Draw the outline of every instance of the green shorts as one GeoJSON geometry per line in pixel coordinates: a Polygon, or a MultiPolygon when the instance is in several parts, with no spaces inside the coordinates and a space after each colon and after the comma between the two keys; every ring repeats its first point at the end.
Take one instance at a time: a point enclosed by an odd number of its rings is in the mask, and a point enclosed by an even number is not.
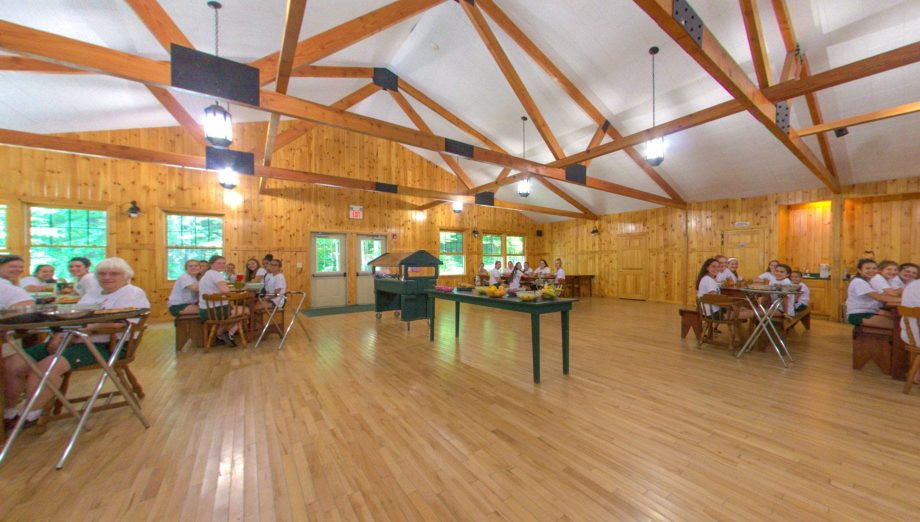
{"type": "Polygon", "coordinates": [[[856,313],[852,314],[848,314],[847,321],[851,324],[855,326],[859,326],[863,321],[872,317],[876,315],[875,313],[856,313]]]}
{"type": "MultiPolygon", "coordinates": [[[[231,309],[230,305],[224,305],[224,306],[212,308],[216,313],[217,319],[222,319],[229,318],[231,314],[231,309]]],[[[209,320],[208,311],[205,307],[205,309],[199,309],[199,316],[202,321],[206,321],[209,320]]]]}
{"type": "MultiPolygon", "coordinates": [[[[62,357],[67,360],[72,369],[98,364],[88,347],[79,339],[73,344],[63,349],[62,357]]],[[[47,343],[36,345],[25,349],[26,353],[37,362],[52,355],[47,348],[47,343]]],[[[103,358],[107,361],[111,354],[109,350],[109,342],[95,342],[94,344],[103,358]]],[[[126,352],[122,351],[120,358],[124,358],[126,352]]]]}
{"type": "Polygon", "coordinates": [[[194,303],[188,303],[186,304],[172,305],[168,306],[168,310],[171,315],[175,317],[178,317],[184,309],[194,303]]]}

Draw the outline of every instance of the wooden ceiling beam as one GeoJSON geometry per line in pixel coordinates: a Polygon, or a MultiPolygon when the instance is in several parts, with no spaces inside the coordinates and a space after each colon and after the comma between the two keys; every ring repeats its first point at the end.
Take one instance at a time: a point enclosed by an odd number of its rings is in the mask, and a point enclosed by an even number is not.
{"type": "MultiPolygon", "coordinates": [[[[404,95],[398,91],[390,90],[387,91],[406,115],[421,132],[432,133],[431,129],[424,121],[415,109],[411,105],[404,95]]],[[[448,155],[444,153],[440,153],[440,155],[450,169],[465,186],[468,190],[473,187],[472,181],[453,156],[448,155]]]]}
{"type": "MultiPolygon", "coordinates": [[[[193,48],[191,43],[156,0],[126,0],[128,4],[165,50],[170,53],[172,43],[186,47],[193,48]]],[[[204,147],[208,146],[202,127],[185,109],[172,93],[161,87],[146,85],[148,90],[173,117],[183,129],[187,131],[195,141],[204,147]]]]}
{"type": "Polygon", "coordinates": [[[448,203],[447,201],[443,200],[433,200],[429,202],[418,206],[417,205],[417,210],[424,211],[448,203]]]}
{"type": "Polygon", "coordinates": [[[0,71],[11,71],[41,73],[68,74],[89,74],[85,71],[76,69],[40,60],[17,56],[0,56],[0,71]]]}
{"type": "MultiPolygon", "coordinates": [[[[444,137],[428,134],[381,120],[341,111],[313,102],[263,89],[260,93],[260,105],[247,105],[234,100],[234,104],[344,129],[379,138],[440,152],[462,154],[472,160],[556,178],[564,178],[562,169],[551,167],[529,160],[471,145],[455,149],[444,137]]],[[[170,86],[170,66],[147,59],[0,20],[0,49],[47,60],[69,66],[156,86],[170,86]]],[[[213,97],[199,92],[192,92],[197,95],[213,97]]]]}
{"type": "MultiPolygon", "coordinates": [[[[378,33],[400,22],[425,11],[441,3],[446,0],[399,0],[313,36],[298,43],[294,54],[292,68],[295,73],[300,69],[378,33]]],[[[279,55],[277,51],[249,64],[260,69],[260,80],[262,86],[270,83],[274,78],[279,55]]]]}
{"type": "Polygon", "coordinates": [[[838,180],[797,135],[793,129],[785,133],[776,123],[777,108],[747,76],[710,31],[703,25],[701,43],[692,38],[684,27],[671,13],[672,3],[667,0],[633,0],[644,11],[680,46],[722,86],[808,169],[815,176],[834,193],[839,193],[841,189],[838,180]]]}
{"type": "Polygon", "coordinates": [[[771,82],[771,74],[767,47],[764,40],[763,30],[761,26],[760,15],[757,5],[757,0],[740,0],[743,21],[746,32],[755,72],[760,90],[770,86],[771,82]]]}
{"type": "Polygon", "coordinates": [[[894,107],[855,116],[844,118],[830,122],[826,122],[797,130],[800,136],[818,135],[841,128],[851,127],[901,116],[920,112],[920,102],[913,102],[894,107]]]}
{"type": "Polygon", "coordinates": [[[527,178],[529,174],[525,173],[518,173],[513,175],[507,176],[499,180],[497,179],[494,181],[473,187],[469,190],[469,194],[476,194],[482,192],[494,192],[504,186],[509,185],[527,178]]]}
{"type": "MultiPolygon", "coordinates": [[[[293,56],[297,43],[307,4],[307,0],[288,0],[286,9],[284,27],[282,33],[282,41],[277,60],[277,70],[275,76],[275,91],[283,94],[287,93],[293,64],[293,56]]],[[[266,134],[265,145],[261,160],[264,166],[270,166],[274,149],[274,144],[281,116],[277,114],[271,114],[266,134]]]]}
{"type": "Polygon", "coordinates": [[[370,67],[334,66],[325,66],[309,65],[302,67],[296,71],[292,71],[291,77],[335,78],[373,78],[374,68],[370,67]]]}
{"type": "Polygon", "coordinates": [[[552,132],[547,122],[503,49],[494,33],[478,7],[474,4],[461,1],[459,3],[490,53],[518,99],[533,122],[541,136],[555,158],[559,159],[565,155],[561,146],[552,132]]]}
{"type": "Polygon", "coordinates": [[[582,213],[557,209],[527,204],[496,199],[494,202],[496,207],[501,208],[552,215],[580,219],[584,219],[587,217],[582,213]]]}
{"type": "MultiPolygon", "coordinates": [[[[833,156],[828,139],[828,136],[822,133],[817,136],[820,151],[825,165],[835,178],[838,178],[836,163],[833,156]]],[[[812,122],[816,125],[820,124],[824,121],[821,108],[816,93],[809,93],[805,95],[807,105],[812,122]]],[[[803,56],[801,61],[802,65],[802,76],[808,76],[809,72],[807,57],[803,56]]]]}
{"type": "Polygon", "coordinates": [[[785,49],[787,53],[797,51],[798,42],[787,6],[785,0],[771,0],[778,25],[785,49]]]}
{"type": "MultiPolygon", "coordinates": [[[[606,134],[606,130],[605,125],[599,125],[585,150],[588,151],[600,145],[603,139],[606,134]]],[[[586,167],[590,166],[590,164],[593,160],[592,158],[580,163],[586,167]]]]}
{"type": "MultiPolygon", "coordinates": [[[[605,118],[601,112],[581,91],[530,38],[527,34],[523,31],[491,0],[478,0],[477,4],[526,54],[554,80],[585,113],[593,121],[599,126],[606,126],[606,132],[614,140],[619,140],[624,136],[605,118]]],[[[655,169],[651,167],[634,147],[627,147],[625,152],[644,173],[673,199],[679,202],[684,201],[680,195],[655,169]]]]}
{"type": "Polygon", "coordinates": [[[549,190],[581,212],[585,218],[596,219],[597,215],[586,205],[548,179],[543,177],[537,177],[536,179],[549,190]]]}
{"type": "Polygon", "coordinates": [[[780,76],[779,81],[780,84],[801,78],[801,57],[799,51],[789,51],[786,55],[780,76]]]}

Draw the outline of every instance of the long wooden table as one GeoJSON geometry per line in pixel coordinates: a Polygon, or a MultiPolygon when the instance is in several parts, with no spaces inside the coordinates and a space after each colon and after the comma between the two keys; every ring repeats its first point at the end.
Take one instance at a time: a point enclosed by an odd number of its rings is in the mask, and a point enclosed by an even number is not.
{"type": "Polygon", "coordinates": [[[535,383],[540,383],[540,315],[559,312],[561,314],[562,340],[563,374],[569,374],[569,313],[577,299],[565,298],[528,302],[522,301],[518,298],[505,297],[501,298],[492,298],[468,292],[460,292],[456,290],[449,292],[443,292],[436,290],[426,290],[428,297],[428,308],[430,312],[430,340],[434,341],[435,325],[435,300],[440,299],[455,302],[455,337],[459,338],[460,332],[460,304],[463,303],[513,311],[527,313],[531,315],[531,326],[533,373],[533,379],[535,383]]]}

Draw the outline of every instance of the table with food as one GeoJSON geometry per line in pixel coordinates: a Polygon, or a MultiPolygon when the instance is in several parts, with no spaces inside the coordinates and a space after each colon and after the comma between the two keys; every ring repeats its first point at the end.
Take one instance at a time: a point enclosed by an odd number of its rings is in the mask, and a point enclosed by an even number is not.
{"type": "Polygon", "coordinates": [[[440,299],[455,302],[455,337],[460,338],[460,303],[527,313],[531,318],[531,337],[534,383],[540,383],[540,315],[559,312],[561,316],[562,338],[563,373],[569,374],[569,313],[577,299],[559,297],[558,290],[551,285],[536,291],[510,291],[503,286],[475,287],[464,285],[457,288],[446,286],[439,286],[425,291],[428,297],[430,341],[434,341],[436,320],[435,309],[435,300],[440,299]]]}

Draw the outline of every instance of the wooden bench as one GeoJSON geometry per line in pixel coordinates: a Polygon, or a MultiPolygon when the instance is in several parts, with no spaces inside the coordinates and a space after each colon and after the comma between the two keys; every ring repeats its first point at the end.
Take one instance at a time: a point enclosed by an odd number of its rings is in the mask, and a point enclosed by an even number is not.
{"type": "Polygon", "coordinates": [[[175,333],[175,348],[178,353],[185,345],[189,339],[194,347],[199,347],[203,346],[203,335],[202,322],[197,311],[193,314],[187,313],[183,313],[174,319],[175,333]]]}
{"type": "Polygon", "coordinates": [[[681,339],[686,338],[688,332],[692,329],[698,341],[702,334],[702,322],[696,308],[687,308],[683,307],[678,310],[681,318],[681,339]]]}
{"type": "Polygon", "coordinates": [[[895,379],[904,379],[908,363],[908,354],[899,338],[895,336],[896,332],[891,329],[863,326],[856,326],[853,330],[853,368],[858,370],[863,368],[869,361],[873,361],[883,372],[895,379]]]}
{"type": "Polygon", "coordinates": [[[810,317],[811,311],[810,307],[806,307],[803,311],[797,312],[795,316],[791,318],[787,317],[783,317],[783,323],[782,327],[784,334],[795,328],[795,325],[800,323],[804,326],[806,330],[810,330],[810,317]]]}

